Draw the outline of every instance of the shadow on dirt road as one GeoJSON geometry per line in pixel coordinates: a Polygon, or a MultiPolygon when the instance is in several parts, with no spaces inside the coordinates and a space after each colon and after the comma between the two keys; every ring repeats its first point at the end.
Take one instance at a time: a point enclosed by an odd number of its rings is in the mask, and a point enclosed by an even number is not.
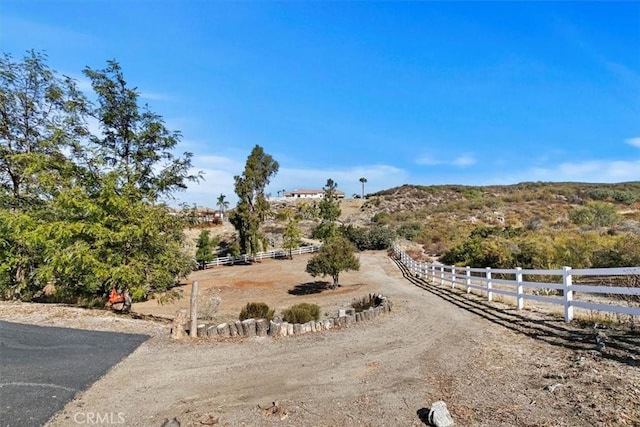
{"type": "MultiPolygon", "coordinates": [[[[535,313],[536,318],[514,308],[499,308],[475,294],[469,294],[460,290],[446,286],[432,284],[421,278],[414,277],[406,267],[398,259],[392,258],[401,271],[405,279],[417,286],[455,305],[460,308],[473,313],[503,327],[541,341],[574,350],[596,351],[596,330],[589,328],[581,328],[573,323],[567,324],[563,320],[539,313],[535,313]]],[[[640,332],[624,330],[606,329],[606,347],[597,354],[602,357],[632,366],[640,366],[640,332]]]]}

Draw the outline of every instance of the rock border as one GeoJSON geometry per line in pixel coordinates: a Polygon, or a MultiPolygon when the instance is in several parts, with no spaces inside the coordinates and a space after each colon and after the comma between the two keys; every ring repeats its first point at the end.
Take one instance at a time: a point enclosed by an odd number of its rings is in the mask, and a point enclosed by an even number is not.
{"type": "Polygon", "coordinates": [[[267,319],[248,319],[241,321],[229,322],[217,324],[213,323],[199,323],[197,327],[197,336],[201,338],[223,338],[244,337],[248,338],[255,337],[278,337],[295,336],[335,329],[347,328],[359,323],[371,320],[380,315],[391,311],[392,303],[389,298],[381,294],[370,294],[366,296],[376,302],[374,307],[358,312],[353,308],[339,310],[338,316],[325,318],[318,321],[312,321],[302,324],[275,320],[267,321],[267,319]]]}

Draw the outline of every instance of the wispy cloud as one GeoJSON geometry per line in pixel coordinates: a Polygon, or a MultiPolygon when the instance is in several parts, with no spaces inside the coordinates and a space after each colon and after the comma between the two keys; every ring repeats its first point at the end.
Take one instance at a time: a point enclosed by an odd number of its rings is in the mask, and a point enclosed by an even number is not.
{"type": "Polygon", "coordinates": [[[446,161],[435,158],[429,155],[425,155],[417,159],[415,163],[419,165],[429,166],[444,165],[454,166],[464,168],[472,165],[477,162],[476,157],[469,153],[465,153],[449,161],[446,161]]]}
{"type": "MultiPolygon", "coordinates": [[[[281,167],[266,189],[274,198],[280,190],[309,189],[321,189],[329,178],[338,183],[338,189],[344,192],[349,197],[353,194],[361,194],[362,188],[359,180],[362,176],[367,179],[365,186],[365,193],[374,192],[408,183],[408,175],[406,171],[393,166],[385,165],[371,165],[342,168],[326,169],[309,169],[281,167]]],[[[220,194],[225,194],[233,207],[238,202],[234,190],[234,176],[242,173],[247,157],[235,158],[217,155],[194,156],[192,172],[203,171],[205,180],[199,184],[191,183],[185,192],[178,194],[173,204],[183,203],[214,207],[216,198],[220,194]]]]}
{"type": "Polygon", "coordinates": [[[640,148],[640,137],[633,137],[635,138],[630,138],[625,140],[626,143],[634,147],[640,148]]]}
{"type": "Polygon", "coordinates": [[[568,181],[591,182],[617,182],[637,180],[640,179],[640,159],[638,160],[630,160],[604,161],[596,160],[581,162],[567,162],[559,164],[553,167],[543,168],[533,168],[518,177],[517,181],[568,181]]]}
{"type": "Polygon", "coordinates": [[[146,92],[146,91],[140,93],[140,98],[153,101],[172,101],[173,99],[172,97],[168,95],[163,93],[151,92],[146,92]]]}
{"type": "Polygon", "coordinates": [[[86,34],[71,30],[61,26],[44,24],[39,22],[17,18],[12,16],[4,15],[0,15],[0,22],[2,22],[2,30],[3,34],[8,34],[19,35],[23,44],[33,46],[40,46],[45,39],[48,43],[64,46],[68,49],[71,48],[86,47],[94,44],[96,40],[92,37],[86,34]]]}
{"type": "Polygon", "coordinates": [[[456,158],[452,163],[453,165],[461,167],[465,167],[470,166],[476,163],[476,161],[475,157],[469,154],[465,154],[456,158]]]}
{"type": "Polygon", "coordinates": [[[427,155],[424,155],[416,159],[415,163],[419,165],[431,166],[436,165],[442,164],[445,163],[441,161],[436,159],[431,156],[427,155]]]}

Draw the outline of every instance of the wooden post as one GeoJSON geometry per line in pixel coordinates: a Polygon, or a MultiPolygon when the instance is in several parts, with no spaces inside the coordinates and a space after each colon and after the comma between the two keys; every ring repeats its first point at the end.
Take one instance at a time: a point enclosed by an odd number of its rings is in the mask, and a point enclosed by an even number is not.
{"type": "Polygon", "coordinates": [[[198,281],[193,281],[192,284],[190,303],[190,337],[194,338],[197,337],[197,303],[198,285],[198,281]]]}

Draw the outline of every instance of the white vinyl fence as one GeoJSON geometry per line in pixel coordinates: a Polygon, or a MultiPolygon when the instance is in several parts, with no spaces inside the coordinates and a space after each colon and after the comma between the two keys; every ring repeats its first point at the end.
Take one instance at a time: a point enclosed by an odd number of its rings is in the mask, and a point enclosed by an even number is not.
{"type": "MultiPolygon", "coordinates": [[[[259,261],[263,259],[274,258],[284,258],[289,256],[289,251],[285,249],[277,249],[265,252],[260,252],[253,256],[247,254],[241,255],[237,257],[229,256],[216,258],[211,262],[205,264],[205,268],[210,268],[222,265],[232,265],[236,263],[245,263],[255,261],[259,261]]],[[[291,251],[291,255],[297,255],[309,253],[314,253],[319,250],[320,246],[312,245],[314,246],[303,246],[291,251]]]]}
{"type": "Polygon", "coordinates": [[[640,267],[584,269],[573,269],[569,266],[554,270],[516,269],[499,269],[447,266],[442,264],[418,263],[398,247],[394,246],[394,253],[411,274],[435,284],[443,285],[448,284],[453,288],[459,286],[466,288],[467,294],[474,290],[485,294],[488,301],[492,300],[494,293],[515,297],[517,309],[522,309],[526,299],[564,306],[564,317],[566,322],[570,322],[574,316],[574,308],[579,308],[640,316],[640,305],[626,305],[621,301],[611,300],[611,304],[602,302],[580,301],[575,298],[576,293],[636,296],[640,296],[640,287],[626,286],[610,286],[579,284],[574,284],[574,278],[578,276],[582,279],[591,276],[603,279],[624,276],[631,278],[640,276],[640,267]],[[551,282],[542,282],[554,277],[558,279],[551,282]],[[533,280],[541,276],[541,281],[533,280]],[[549,296],[553,293],[560,294],[556,296],[549,296]],[[506,280],[502,277],[514,277],[506,280]]]}

